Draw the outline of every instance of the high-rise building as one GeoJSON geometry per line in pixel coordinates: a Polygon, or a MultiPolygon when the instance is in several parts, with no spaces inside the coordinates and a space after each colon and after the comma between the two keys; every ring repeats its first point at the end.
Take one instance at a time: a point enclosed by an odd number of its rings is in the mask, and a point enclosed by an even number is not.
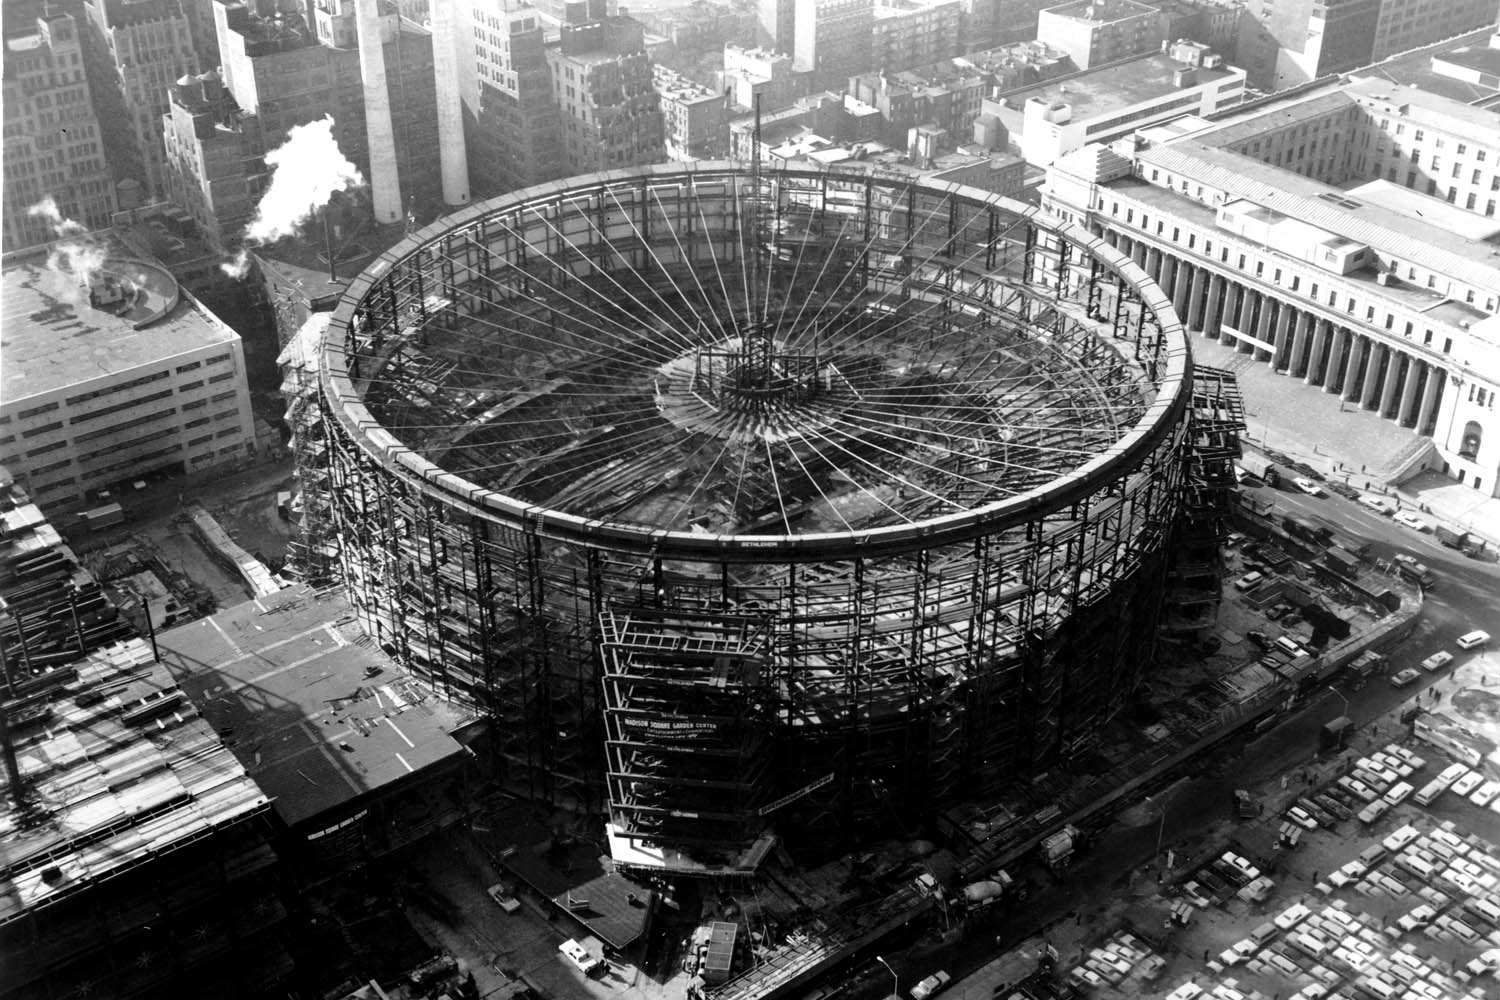
{"type": "Polygon", "coordinates": [[[950,58],[960,53],[960,31],[962,16],[959,0],[879,0],[875,6],[872,26],[871,69],[883,72],[896,72],[950,58]]]}
{"type": "MultiPolygon", "coordinates": [[[[564,24],[559,41],[547,45],[546,58],[552,73],[553,90],[560,110],[563,159],[567,175],[661,162],[665,159],[665,136],[660,100],[653,84],[651,60],[646,52],[642,25],[627,16],[592,17],[593,9],[589,20],[564,24]]],[[[590,7],[603,8],[604,3],[591,0],[590,7]]]]}
{"type": "Polygon", "coordinates": [[[471,38],[474,57],[460,63],[459,81],[471,183],[476,197],[488,197],[562,176],[561,124],[546,55],[542,20],[536,8],[509,0],[470,0],[459,13],[460,52],[471,38]]]}
{"type": "Polygon", "coordinates": [[[105,227],[116,206],[116,195],[86,75],[82,48],[75,19],[64,12],[40,15],[29,30],[20,29],[6,36],[3,87],[4,125],[3,160],[4,179],[3,214],[4,249],[8,251],[50,241],[58,235],[56,227],[61,219],[73,219],[86,230],[105,227]],[[55,217],[29,210],[50,197],[59,215],[55,217]]]}
{"type": "Polygon", "coordinates": [[[219,63],[219,55],[217,35],[214,18],[214,8],[215,0],[180,0],[183,13],[187,20],[193,48],[197,59],[197,65],[200,71],[208,71],[216,68],[219,63]]]}
{"type": "Polygon", "coordinates": [[[773,50],[790,54],[794,50],[796,14],[796,0],[756,0],[757,33],[756,42],[773,50]]]}
{"type": "Polygon", "coordinates": [[[795,70],[810,74],[813,89],[841,88],[849,78],[870,69],[874,19],[874,0],[804,0],[796,5],[794,63],[795,70]]]}
{"type": "Polygon", "coordinates": [[[168,109],[168,89],[174,80],[199,69],[190,25],[179,0],[83,0],[90,36],[86,50],[94,93],[100,102],[101,119],[110,153],[109,162],[118,180],[141,184],[140,197],[148,202],[162,199],[167,189],[161,119],[168,109]]]}
{"type": "Polygon", "coordinates": [[[720,79],[721,86],[734,106],[745,109],[753,109],[757,95],[761,99],[764,110],[785,108],[797,97],[792,56],[786,52],[765,48],[747,48],[727,44],[724,49],[723,62],[724,66],[720,79]]]}

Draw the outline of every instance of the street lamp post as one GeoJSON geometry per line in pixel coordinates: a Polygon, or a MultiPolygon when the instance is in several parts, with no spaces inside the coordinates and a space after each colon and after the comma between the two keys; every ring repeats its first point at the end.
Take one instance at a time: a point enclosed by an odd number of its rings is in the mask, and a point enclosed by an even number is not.
{"type": "Polygon", "coordinates": [[[884,958],[880,956],[875,956],[876,960],[885,967],[892,976],[893,980],[893,996],[900,997],[899,984],[899,979],[894,970],[884,958]]]}
{"type": "Polygon", "coordinates": [[[1341,692],[1329,685],[1328,684],[1327,690],[1334,694],[1342,700],[1344,707],[1344,715],[1349,716],[1349,701],[1341,692]]]}

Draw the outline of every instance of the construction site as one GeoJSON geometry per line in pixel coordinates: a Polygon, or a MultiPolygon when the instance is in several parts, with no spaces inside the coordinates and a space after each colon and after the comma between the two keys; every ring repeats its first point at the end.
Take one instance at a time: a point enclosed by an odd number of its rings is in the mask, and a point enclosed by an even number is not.
{"type": "Polygon", "coordinates": [[[607,821],[608,852],[620,869],[685,874],[748,873],[781,841],[813,856],[841,854],[924,812],[984,795],[1088,752],[1147,670],[1169,605],[1175,628],[1209,629],[1218,595],[1218,547],[1243,417],[1232,376],[1194,365],[1172,306],[1137,267],[1085,231],[1039,218],[1034,209],[976,190],[859,170],[761,172],[756,163],[659,166],[573,178],[466,208],[396,245],[352,282],[315,352],[313,332],[291,365],[304,535],[293,558],[342,580],[357,617],[378,645],[443,696],[489,716],[488,762],[512,792],[607,821]]]}

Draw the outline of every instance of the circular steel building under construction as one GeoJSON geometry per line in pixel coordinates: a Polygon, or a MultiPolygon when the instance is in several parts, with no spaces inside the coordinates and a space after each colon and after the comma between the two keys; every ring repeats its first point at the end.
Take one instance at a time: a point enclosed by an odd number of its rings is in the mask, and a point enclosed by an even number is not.
{"type": "Polygon", "coordinates": [[[874,171],[760,170],[726,163],[659,166],[578,177],[473,205],[404,240],[354,280],[330,323],[321,358],[322,436],[303,475],[322,486],[322,518],[352,600],[373,637],[440,691],[488,713],[496,765],[527,795],[609,815],[611,848],[620,862],[729,871],[752,868],[776,832],[830,845],[862,828],[993,790],[1083,750],[1125,702],[1152,657],[1173,548],[1195,518],[1207,520],[1234,446],[1232,390],[1196,372],[1171,304],[1132,262],[1083,230],[1046,221],[1033,209],[979,190],[874,171]]]}

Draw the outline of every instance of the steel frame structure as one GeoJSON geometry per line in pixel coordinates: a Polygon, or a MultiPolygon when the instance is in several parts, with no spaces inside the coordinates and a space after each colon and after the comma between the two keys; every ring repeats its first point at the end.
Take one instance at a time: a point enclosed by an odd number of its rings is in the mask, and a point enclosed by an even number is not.
{"type": "MultiPolygon", "coordinates": [[[[1230,379],[1197,383],[1187,342],[1169,301],[1134,263],[1082,229],[1040,218],[1036,209],[973,189],[862,170],[771,172],[718,163],[664,165],[573,178],[471,206],[406,239],[354,280],[330,323],[321,361],[324,466],[305,481],[323,483],[349,597],[373,638],[442,693],[486,710],[503,776],[525,794],[602,814],[625,839],[728,859],[769,825],[832,846],[869,821],[985,793],[1090,748],[1151,664],[1174,535],[1190,511],[1203,509],[1204,462],[1222,485],[1237,444],[1214,427],[1218,453],[1196,453],[1193,414],[1237,412],[1230,379]],[[833,391],[828,341],[791,350],[752,340],[781,325],[772,312],[819,295],[886,332],[903,326],[962,359],[1002,340],[1033,361],[1051,396],[987,383],[987,400],[1010,415],[1062,413],[1028,449],[1004,451],[1003,476],[947,504],[893,487],[891,515],[833,531],[798,525],[783,495],[779,515],[724,530],[527,497],[528,480],[486,448],[494,425],[569,381],[556,353],[530,377],[486,392],[486,359],[536,354],[527,337],[615,372],[664,336],[640,305],[669,298],[698,325],[674,330],[701,373],[728,357],[795,357],[797,399],[767,406],[772,383],[722,379],[715,392],[754,382],[755,418],[722,437],[805,434],[783,408],[860,405],[859,385],[833,391]],[[481,347],[457,363],[437,346],[466,329],[480,329],[481,347]],[[671,735],[651,715],[699,721],[671,735]],[[715,348],[716,328],[742,338],[715,348]]],[[[677,430],[698,435],[718,398],[689,404],[677,430]]],[[[677,418],[659,385],[652,426],[677,418]]],[[[637,477],[663,475],[642,457],[637,477]]]]}

